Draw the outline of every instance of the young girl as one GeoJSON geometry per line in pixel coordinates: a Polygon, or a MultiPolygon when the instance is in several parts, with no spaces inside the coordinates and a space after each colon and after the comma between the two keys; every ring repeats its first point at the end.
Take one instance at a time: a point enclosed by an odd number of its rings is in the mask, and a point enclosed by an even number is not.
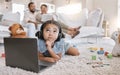
{"type": "Polygon", "coordinates": [[[65,42],[64,43],[63,37],[64,39],[64,36],[62,32],[62,30],[59,23],[55,21],[51,20],[50,20],[48,21],[47,21],[44,23],[43,24],[41,27],[40,31],[36,33],[36,35],[38,38],[39,55],[39,59],[42,61],[51,62],[56,62],[61,59],[62,55],[66,54],[64,53],[71,55],[75,56],[80,54],[79,53],[78,49],[77,49],[73,47],[69,44],[65,42]]]}

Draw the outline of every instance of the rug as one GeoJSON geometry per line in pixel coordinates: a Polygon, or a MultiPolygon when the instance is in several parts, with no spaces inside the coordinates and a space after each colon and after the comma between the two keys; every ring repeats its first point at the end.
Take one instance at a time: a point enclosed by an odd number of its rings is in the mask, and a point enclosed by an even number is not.
{"type": "Polygon", "coordinates": [[[91,52],[89,49],[90,47],[94,47],[98,48],[99,51],[99,48],[103,47],[105,51],[111,52],[114,45],[112,40],[111,42],[110,39],[102,39],[103,42],[99,43],[91,44],[86,44],[80,43],[77,45],[76,46],[79,50],[80,51],[80,55],[78,56],[72,56],[66,55],[59,61],[54,65],[44,70],[39,73],[35,73],[21,69],[17,68],[13,68],[5,66],[5,58],[0,58],[0,75],[119,75],[120,73],[120,57],[114,57],[110,59],[103,55],[99,55],[95,52],[91,52]],[[92,60],[91,58],[91,54],[92,56],[93,54],[97,56],[96,60],[92,60]],[[97,63],[96,65],[96,61],[97,62],[103,62],[103,64],[109,64],[107,65],[102,65],[102,67],[100,63],[100,65],[97,63]],[[100,57],[101,59],[98,58],[100,57]],[[95,67],[92,66],[97,66],[95,67]],[[89,63],[91,64],[88,64],[89,63]]]}

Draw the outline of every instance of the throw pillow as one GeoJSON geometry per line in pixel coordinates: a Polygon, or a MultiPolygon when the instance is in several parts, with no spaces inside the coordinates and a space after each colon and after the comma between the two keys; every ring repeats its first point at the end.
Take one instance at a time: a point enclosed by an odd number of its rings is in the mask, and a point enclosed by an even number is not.
{"type": "Polygon", "coordinates": [[[102,10],[98,8],[98,9],[93,10],[95,11],[90,12],[90,14],[88,16],[87,24],[85,25],[89,26],[93,26],[98,27],[98,25],[101,19],[102,11],[102,10]]]}
{"type": "Polygon", "coordinates": [[[14,23],[20,23],[20,14],[19,13],[15,13],[9,12],[5,14],[4,14],[2,18],[1,25],[8,25],[8,26],[13,24],[14,23]]]}

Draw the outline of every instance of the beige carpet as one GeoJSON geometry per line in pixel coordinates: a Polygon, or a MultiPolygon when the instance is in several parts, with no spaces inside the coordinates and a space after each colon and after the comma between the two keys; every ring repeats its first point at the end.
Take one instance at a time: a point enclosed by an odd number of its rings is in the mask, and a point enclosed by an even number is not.
{"type": "Polygon", "coordinates": [[[5,64],[4,58],[0,58],[0,75],[119,75],[120,73],[120,57],[114,57],[111,59],[110,59],[103,55],[99,55],[95,52],[90,52],[89,47],[96,47],[98,48],[103,47],[105,51],[111,52],[112,49],[114,45],[114,42],[109,39],[102,39],[103,42],[95,44],[85,44],[79,43],[79,45],[76,45],[77,47],[80,51],[81,55],[79,56],[66,56],[61,59],[61,60],[51,67],[48,68],[44,70],[39,73],[35,73],[31,72],[16,68],[6,67],[5,64]],[[96,55],[97,57],[97,59],[95,60],[91,60],[91,55],[96,55]],[[102,65],[102,66],[99,64],[93,63],[96,62],[103,62],[103,64],[110,64],[108,65],[102,65]],[[98,66],[94,68],[92,66],[98,66]],[[91,63],[92,64],[87,64],[87,63],[91,63]],[[100,57],[101,59],[101,60],[99,59],[100,57]]]}

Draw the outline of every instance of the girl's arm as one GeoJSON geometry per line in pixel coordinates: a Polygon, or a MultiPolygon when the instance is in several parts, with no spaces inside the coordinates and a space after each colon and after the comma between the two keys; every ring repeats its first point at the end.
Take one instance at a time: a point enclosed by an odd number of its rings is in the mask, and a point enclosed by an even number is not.
{"type": "Polygon", "coordinates": [[[67,53],[69,55],[77,56],[80,55],[79,50],[77,48],[71,47],[67,50],[66,54],[67,53]]]}
{"type": "MultiPolygon", "coordinates": [[[[59,61],[51,57],[44,57],[42,53],[39,52],[39,59],[43,61],[49,62],[53,62],[52,63],[59,61]]],[[[61,57],[61,53],[57,55],[59,56],[60,57],[61,57]]]]}
{"type": "Polygon", "coordinates": [[[56,60],[60,60],[61,58],[61,54],[57,55],[59,54],[55,54],[55,53],[52,49],[48,49],[49,52],[52,58],[56,60]]]}
{"type": "Polygon", "coordinates": [[[54,60],[60,60],[61,58],[61,54],[60,56],[55,53],[52,49],[52,44],[54,43],[50,41],[46,41],[46,46],[51,56],[54,60]]]}

